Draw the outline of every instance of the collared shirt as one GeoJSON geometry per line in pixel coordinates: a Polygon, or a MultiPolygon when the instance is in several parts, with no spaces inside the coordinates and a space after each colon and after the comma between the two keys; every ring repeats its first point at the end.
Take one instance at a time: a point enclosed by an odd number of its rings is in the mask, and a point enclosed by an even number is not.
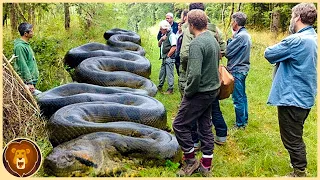
{"type": "Polygon", "coordinates": [[[173,32],[172,34],[172,31],[168,31],[170,32],[167,32],[167,36],[168,36],[166,40],[162,42],[160,49],[161,54],[161,58],[166,58],[168,53],[169,52],[171,47],[174,46],[176,46],[177,40],[176,36],[173,32]],[[169,50],[165,50],[166,51],[168,52],[163,53],[163,48],[167,49],[169,50]],[[163,47],[168,45],[169,47],[169,49],[168,48],[168,47],[163,47]],[[168,39],[168,43],[167,41],[168,39]]]}
{"type": "MultiPolygon", "coordinates": [[[[177,33],[178,29],[178,23],[177,23],[173,21],[172,25],[171,26],[171,30],[175,35],[177,33]]],[[[160,30],[159,31],[157,37],[158,42],[162,36],[163,36],[160,30]]]]}
{"type": "Polygon", "coordinates": [[[277,63],[278,68],[275,74],[270,93],[269,98],[267,103],[271,105],[280,106],[292,106],[309,109],[314,105],[317,88],[317,72],[316,68],[317,64],[317,34],[312,26],[308,26],[289,36],[284,39],[279,43],[266,49],[264,55],[267,60],[272,64],[277,63]]]}
{"type": "Polygon", "coordinates": [[[231,72],[248,72],[250,67],[250,61],[249,63],[250,55],[250,50],[252,42],[251,43],[251,38],[244,26],[238,30],[238,31],[234,36],[234,37],[228,44],[226,50],[226,55],[225,55],[228,60],[227,67],[231,72]]]}

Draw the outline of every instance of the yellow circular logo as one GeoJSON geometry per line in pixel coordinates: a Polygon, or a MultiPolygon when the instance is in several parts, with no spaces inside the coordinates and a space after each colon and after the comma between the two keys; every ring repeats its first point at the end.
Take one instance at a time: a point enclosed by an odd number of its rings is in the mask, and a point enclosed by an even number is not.
{"type": "Polygon", "coordinates": [[[36,143],[28,139],[24,138],[19,138],[11,141],[7,144],[3,152],[3,162],[4,166],[9,173],[15,176],[20,177],[27,177],[32,175],[37,172],[41,164],[42,159],[40,150],[36,143]]]}

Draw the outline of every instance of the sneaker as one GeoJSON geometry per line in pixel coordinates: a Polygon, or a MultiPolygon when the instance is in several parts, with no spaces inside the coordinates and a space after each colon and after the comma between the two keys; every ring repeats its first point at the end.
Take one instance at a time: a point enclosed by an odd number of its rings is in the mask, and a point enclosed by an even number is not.
{"type": "Polygon", "coordinates": [[[212,175],[211,168],[206,168],[200,163],[198,170],[198,171],[202,176],[207,177],[212,177],[212,175]]]}
{"type": "Polygon", "coordinates": [[[289,167],[292,168],[293,168],[293,166],[290,162],[289,167]]]}
{"type": "Polygon", "coordinates": [[[239,126],[235,125],[230,129],[233,130],[245,130],[246,126],[239,126]]]}
{"type": "Polygon", "coordinates": [[[157,88],[159,92],[162,92],[162,86],[158,86],[157,88]]]}
{"type": "Polygon", "coordinates": [[[306,171],[307,170],[303,170],[303,171],[299,169],[295,168],[294,167],[294,171],[289,173],[289,174],[286,175],[286,177],[306,177],[307,176],[306,171]]]}
{"type": "Polygon", "coordinates": [[[196,142],[198,143],[194,143],[194,151],[196,152],[200,150],[201,148],[200,142],[196,142]]]}
{"type": "Polygon", "coordinates": [[[216,144],[221,145],[225,145],[226,142],[225,141],[221,141],[216,138],[215,137],[214,141],[216,144]]]}
{"type": "Polygon", "coordinates": [[[195,172],[198,168],[200,163],[199,162],[196,158],[193,158],[189,159],[185,159],[181,168],[178,172],[177,175],[179,177],[189,176],[195,172]]]}
{"type": "Polygon", "coordinates": [[[173,94],[173,89],[169,89],[163,94],[173,94]]]}

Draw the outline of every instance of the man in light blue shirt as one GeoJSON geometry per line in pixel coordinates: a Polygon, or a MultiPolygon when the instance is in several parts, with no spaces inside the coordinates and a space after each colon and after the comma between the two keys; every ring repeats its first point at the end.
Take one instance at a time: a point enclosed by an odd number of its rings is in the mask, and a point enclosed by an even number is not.
{"type": "Polygon", "coordinates": [[[235,109],[236,119],[236,123],[234,127],[236,129],[243,129],[247,126],[248,122],[248,105],[247,98],[245,90],[245,81],[249,70],[250,64],[249,60],[250,58],[251,38],[247,31],[245,27],[246,22],[246,18],[247,18],[245,14],[241,12],[237,12],[232,15],[232,20],[231,27],[233,32],[233,38],[230,40],[228,40],[226,51],[226,55],[225,55],[228,60],[227,67],[234,77],[235,80],[234,85],[234,90],[232,96],[233,101],[235,109]]]}
{"type": "Polygon", "coordinates": [[[264,56],[271,64],[276,64],[277,68],[274,77],[269,98],[267,103],[278,107],[278,116],[281,138],[284,145],[290,154],[290,158],[294,171],[288,175],[292,177],[305,177],[306,173],[305,169],[307,165],[306,150],[304,142],[302,138],[303,132],[303,126],[312,106],[314,105],[317,89],[317,72],[316,68],[317,64],[317,34],[312,26],[317,18],[317,10],[313,3],[301,3],[293,7],[289,30],[292,35],[288,36],[279,43],[266,49],[264,56]]]}

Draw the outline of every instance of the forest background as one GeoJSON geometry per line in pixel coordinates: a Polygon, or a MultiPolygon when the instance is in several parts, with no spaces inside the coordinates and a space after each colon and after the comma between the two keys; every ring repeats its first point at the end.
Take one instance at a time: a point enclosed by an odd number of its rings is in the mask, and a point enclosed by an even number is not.
{"type": "MultiPolygon", "coordinates": [[[[71,77],[64,67],[63,58],[67,51],[75,47],[91,42],[105,43],[103,36],[104,32],[113,28],[121,28],[135,31],[141,36],[142,44],[146,51],[146,58],[150,60],[152,67],[151,79],[156,85],[158,81],[158,75],[161,63],[158,59],[159,50],[157,46],[156,35],[159,29],[158,23],[164,19],[167,12],[172,12],[177,23],[180,19],[181,10],[188,9],[188,3],[3,3],[3,52],[6,57],[11,57],[13,53],[13,40],[19,37],[17,26],[22,22],[28,22],[34,25],[34,36],[31,40],[31,45],[34,50],[40,72],[40,78],[37,86],[39,90],[44,91],[72,81],[71,77]]],[[[291,15],[291,8],[298,3],[205,3],[206,12],[212,23],[216,24],[222,31],[225,39],[231,37],[230,27],[231,13],[241,11],[247,14],[248,18],[246,27],[248,28],[252,38],[251,67],[247,81],[247,92],[249,104],[249,127],[244,131],[229,131],[228,140],[226,146],[216,146],[215,151],[213,175],[219,177],[233,177],[237,176],[262,177],[282,176],[290,171],[289,162],[289,156],[282,144],[279,133],[276,108],[266,105],[267,98],[271,87],[273,66],[264,59],[263,54],[265,48],[278,42],[288,35],[288,28],[291,15]]],[[[308,170],[309,176],[315,177],[317,173],[317,122],[316,107],[314,107],[305,123],[304,138],[307,146],[308,170]]],[[[168,118],[168,123],[170,127],[177,112],[177,106],[180,101],[176,75],[175,80],[175,93],[170,96],[159,93],[155,97],[166,106],[168,118]]],[[[139,176],[174,176],[177,169],[177,164],[169,162],[162,165],[153,165],[143,166],[139,172],[139,176]]],[[[235,117],[231,98],[221,101],[221,108],[228,126],[232,128],[235,117]]],[[[44,143],[42,150],[46,156],[52,149],[48,143],[44,143]]],[[[225,57],[222,62],[226,64],[225,57]]],[[[40,172],[40,176],[45,175],[40,172]]]]}

